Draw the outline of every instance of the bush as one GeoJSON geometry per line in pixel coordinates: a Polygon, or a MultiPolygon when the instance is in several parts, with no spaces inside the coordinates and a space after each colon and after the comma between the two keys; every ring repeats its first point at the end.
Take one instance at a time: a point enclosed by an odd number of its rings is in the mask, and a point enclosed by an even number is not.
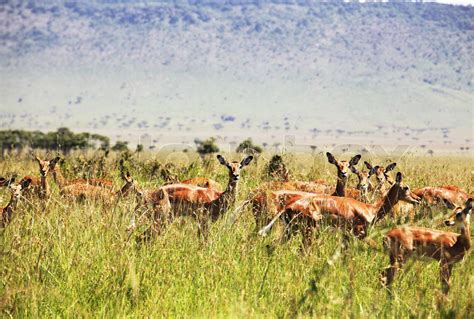
{"type": "Polygon", "coordinates": [[[239,153],[251,153],[253,154],[258,153],[262,153],[263,149],[261,146],[255,145],[253,143],[250,137],[240,143],[236,149],[236,152],[239,153]]]}
{"type": "Polygon", "coordinates": [[[195,142],[197,146],[197,152],[202,156],[206,155],[207,154],[211,154],[219,152],[219,147],[215,144],[216,140],[216,139],[212,137],[204,141],[196,139],[195,142]]]}

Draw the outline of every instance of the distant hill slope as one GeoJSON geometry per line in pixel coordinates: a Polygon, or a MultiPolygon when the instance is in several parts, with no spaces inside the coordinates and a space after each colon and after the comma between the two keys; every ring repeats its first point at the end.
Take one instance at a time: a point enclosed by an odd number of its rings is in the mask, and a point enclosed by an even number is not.
{"type": "MultiPolygon", "coordinates": [[[[1,61],[14,64],[41,57],[39,64],[44,64],[44,56],[68,64],[75,61],[116,63],[120,64],[131,59],[154,66],[166,65],[184,69],[207,66],[225,68],[235,63],[254,69],[255,65],[263,69],[273,66],[292,73],[307,72],[307,67],[323,73],[328,65],[343,69],[345,77],[387,76],[395,79],[402,78],[464,90],[472,90],[474,19],[474,8],[433,4],[392,3],[388,4],[349,4],[323,3],[300,5],[304,1],[197,1],[185,1],[155,1],[153,5],[147,7],[128,1],[104,1],[91,4],[67,3],[63,6],[28,3],[2,5],[0,15],[1,61]]],[[[330,80],[337,76],[321,75],[330,80]]]]}
{"type": "Polygon", "coordinates": [[[79,102],[94,111],[88,114],[69,112],[67,117],[94,127],[103,115],[123,111],[133,105],[138,116],[163,115],[163,111],[199,115],[215,112],[232,113],[239,115],[256,114],[263,118],[267,115],[263,109],[273,106],[278,114],[290,111],[299,115],[320,114],[330,105],[332,114],[314,124],[302,125],[308,129],[325,125],[331,120],[334,126],[356,128],[363,120],[366,125],[387,124],[404,125],[410,112],[413,117],[407,125],[462,126],[465,131],[472,127],[474,7],[433,4],[395,3],[363,4],[319,3],[312,1],[257,0],[222,1],[191,0],[187,1],[152,1],[144,5],[129,1],[68,2],[57,6],[56,1],[7,3],[0,4],[0,64],[8,79],[3,80],[1,111],[10,111],[21,95],[23,103],[15,106],[22,111],[31,110],[31,106],[52,108],[70,105],[80,96],[79,102]],[[400,115],[387,120],[385,114],[398,106],[400,115]],[[358,120],[351,122],[340,118],[342,114],[358,120]],[[35,91],[35,99],[31,98],[31,91],[35,91]]]}

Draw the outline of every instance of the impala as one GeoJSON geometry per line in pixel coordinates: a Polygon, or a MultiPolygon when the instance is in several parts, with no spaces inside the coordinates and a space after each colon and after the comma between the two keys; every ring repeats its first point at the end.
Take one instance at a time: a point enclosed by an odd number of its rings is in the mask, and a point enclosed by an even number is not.
{"type": "Polygon", "coordinates": [[[396,228],[390,231],[384,238],[384,245],[389,249],[390,261],[390,266],[386,268],[382,274],[382,282],[390,288],[396,273],[410,257],[414,256],[419,257],[427,257],[439,261],[440,265],[440,277],[443,293],[447,294],[450,287],[450,279],[454,264],[462,260],[465,255],[470,248],[471,244],[470,233],[470,215],[472,212],[472,199],[467,199],[464,209],[460,208],[456,208],[453,214],[444,222],[448,226],[458,225],[460,228],[460,234],[419,227],[406,227],[396,228]]]}
{"type": "Polygon", "coordinates": [[[430,205],[434,205],[442,203],[446,204],[448,208],[452,209],[466,202],[466,200],[470,198],[473,199],[474,195],[468,193],[462,189],[456,186],[448,185],[443,186],[435,187],[426,187],[413,190],[415,194],[423,199],[430,205]]]}
{"type": "Polygon", "coordinates": [[[313,182],[301,182],[297,181],[291,182],[272,182],[264,184],[251,194],[250,199],[252,206],[252,210],[255,220],[257,229],[268,223],[277,212],[274,208],[280,206],[284,203],[288,204],[298,199],[305,198],[314,194],[338,196],[345,196],[353,198],[362,199],[363,188],[368,186],[369,181],[361,175],[359,178],[361,190],[357,189],[346,189],[349,172],[358,172],[355,167],[360,159],[362,155],[356,155],[349,161],[338,161],[331,153],[327,152],[328,162],[336,166],[337,170],[337,182],[335,188],[320,180],[313,182]]]}
{"type": "Polygon", "coordinates": [[[87,199],[96,200],[100,200],[107,204],[110,204],[129,194],[130,192],[135,186],[133,179],[128,172],[127,174],[122,173],[121,176],[125,183],[120,190],[114,191],[109,188],[91,185],[86,183],[70,184],[72,185],[62,186],[60,189],[62,196],[66,198],[83,200],[87,199]]]}
{"type": "Polygon", "coordinates": [[[23,191],[27,189],[31,183],[31,179],[24,179],[17,185],[12,184],[11,182],[8,186],[12,193],[11,199],[7,205],[1,210],[0,221],[0,227],[4,227],[11,221],[18,202],[21,196],[23,191]]]}
{"type": "Polygon", "coordinates": [[[222,186],[217,182],[211,179],[203,177],[196,177],[189,179],[179,182],[182,184],[189,184],[198,186],[206,188],[210,188],[221,192],[222,190],[222,186]]]}
{"type": "Polygon", "coordinates": [[[379,195],[383,195],[386,192],[387,188],[387,184],[392,185],[393,183],[393,179],[387,174],[395,168],[397,164],[396,163],[392,163],[384,167],[380,165],[373,166],[369,163],[366,160],[364,163],[371,175],[375,175],[377,182],[376,186],[374,188],[374,192],[379,195]]]}
{"type": "Polygon", "coordinates": [[[165,185],[160,188],[168,199],[172,214],[177,215],[191,215],[197,219],[200,233],[205,234],[208,220],[214,221],[218,219],[222,212],[226,210],[235,203],[237,192],[237,187],[240,176],[241,169],[248,165],[252,160],[254,156],[248,156],[240,162],[228,162],[222,155],[217,155],[218,162],[227,168],[229,174],[229,178],[227,186],[223,193],[210,188],[206,188],[188,184],[177,184],[165,185]]]}
{"type": "MultiPolygon", "coordinates": [[[[392,178],[388,173],[394,169],[398,165],[395,163],[391,163],[385,167],[380,165],[373,166],[365,160],[364,165],[369,169],[369,173],[376,176],[376,180],[377,182],[375,187],[372,187],[372,189],[376,198],[384,195],[387,191],[387,187],[391,186],[394,182],[392,178]]],[[[405,202],[398,202],[393,208],[393,215],[400,218],[404,218],[408,216],[411,221],[414,219],[415,212],[415,208],[413,204],[405,202]]],[[[413,197],[420,197],[416,194],[412,194],[413,197]]]]}
{"type": "Polygon", "coordinates": [[[263,236],[269,231],[276,220],[282,216],[286,221],[297,220],[307,224],[325,218],[335,225],[352,231],[358,237],[365,237],[367,233],[367,226],[381,219],[386,215],[390,213],[394,205],[400,200],[412,203],[418,203],[419,199],[414,197],[408,186],[402,186],[402,173],[397,173],[396,181],[382,199],[374,204],[369,204],[361,202],[351,198],[321,195],[317,195],[300,199],[295,201],[280,211],[268,225],[259,232],[263,236]]]}
{"type": "Polygon", "coordinates": [[[78,179],[67,180],[62,174],[61,169],[59,165],[56,165],[63,159],[58,156],[53,160],[51,162],[51,166],[50,168],[53,174],[53,178],[60,189],[68,185],[81,184],[86,184],[94,186],[98,186],[102,187],[113,188],[113,182],[109,180],[97,178],[85,179],[80,178],[78,179]]]}

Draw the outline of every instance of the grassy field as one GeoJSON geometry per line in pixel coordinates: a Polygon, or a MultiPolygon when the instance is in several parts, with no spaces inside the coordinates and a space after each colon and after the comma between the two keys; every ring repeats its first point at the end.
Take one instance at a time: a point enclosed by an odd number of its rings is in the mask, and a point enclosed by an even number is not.
{"type": "MultiPolygon", "coordinates": [[[[347,250],[341,250],[341,233],[331,228],[323,229],[315,233],[312,248],[306,252],[300,250],[301,237],[296,237],[284,244],[280,244],[278,230],[266,239],[255,235],[253,218],[248,207],[228,211],[211,228],[208,241],[201,240],[197,235],[197,228],[190,218],[175,221],[160,237],[139,246],[134,237],[129,237],[126,231],[132,217],[135,204],[132,198],[123,199],[116,207],[107,208],[95,202],[77,203],[62,201],[51,177],[52,195],[45,204],[36,199],[21,202],[12,223],[0,232],[0,315],[6,317],[208,317],[390,317],[443,317],[472,318],[474,313],[474,262],[471,255],[455,266],[451,291],[446,299],[441,296],[437,262],[409,262],[396,278],[393,298],[389,299],[378,279],[382,269],[388,265],[388,257],[382,249],[382,235],[397,223],[389,217],[370,229],[369,237],[377,242],[378,247],[372,247],[363,241],[352,239],[347,250]]],[[[474,193],[473,172],[473,158],[421,158],[407,157],[399,159],[397,169],[404,174],[404,182],[412,187],[428,185],[454,184],[474,193]]],[[[296,179],[309,180],[321,178],[335,184],[335,170],[322,155],[285,155],[284,159],[296,179]]],[[[165,175],[149,170],[155,162],[149,154],[138,158],[134,155],[126,164],[139,186],[146,187],[163,185],[165,175]]],[[[269,156],[264,156],[249,165],[243,173],[239,186],[239,202],[245,200],[249,192],[267,179],[264,170],[269,156]]],[[[225,185],[227,180],[227,171],[213,159],[207,164],[198,161],[189,169],[172,168],[179,179],[197,176],[213,178],[225,185]]],[[[26,158],[19,160],[16,155],[0,163],[0,177],[13,172],[38,175],[36,163],[26,158]]],[[[442,216],[448,212],[441,208],[420,208],[417,225],[447,229],[442,224],[442,216]]],[[[95,173],[115,178],[117,188],[121,183],[114,155],[105,160],[105,168],[95,173]]],[[[8,190],[0,189],[1,206],[5,206],[10,196],[8,190]]],[[[387,159],[370,159],[375,163],[387,163],[387,159]]],[[[349,184],[355,187],[356,177],[351,175],[349,184]]],[[[240,155],[230,154],[227,158],[240,159],[240,155]]],[[[67,157],[67,163],[72,163],[75,157],[67,157]]]]}

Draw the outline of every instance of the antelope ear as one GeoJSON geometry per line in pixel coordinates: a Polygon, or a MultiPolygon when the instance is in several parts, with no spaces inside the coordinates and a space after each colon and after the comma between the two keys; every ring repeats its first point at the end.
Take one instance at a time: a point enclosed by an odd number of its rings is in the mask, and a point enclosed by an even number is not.
{"type": "Polygon", "coordinates": [[[242,168],[243,167],[246,166],[253,160],[253,156],[251,155],[249,155],[249,156],[242,160],[240,164],[242,168]]]}
{"type": "Polygon", "coordinates": [[[466,201],[465,205],[467,209],[468,208],[471,209],[472,207],[472,203],[473,199],[471,198],[470,198],[466,201]]]}
{"type": "Polygon", "coordinates": [[[28,188],[32,181],[32,179],[28,178],[29,179],[22,180],[20,183],[22,190],[28,188]]]}
{"type": "Polygon", "coordinates": [[[359,173],[356,167],[351,165],[350,168],[352,172],[352,173],[357,174],[359,173]]]}
{"type": "Polygon", "coordinates": [[[357,165],[360,159],[361,159],[361,155],[359,154],[355,156],[350,160],[349,164],[352,166],[357,165]]]}
{"type": "Polygon", "coordinates": [[[57,163],[61,160],[61,157],[58,156],[54,158],[50,161],[50,167],[53,168],[54,168],[57,163]]]}
{"type": "Polygon", "coordinates": [[[396,183],[400,184],[402,180],[402,175],[399,171],[396,176],[396,183]]]}
{"type": "Polygon", "coordinates": [[[217,157],[217,158],[221,165],[228,165],[227,161],[222,155],[218,154],[217,157]]]}
{"type": "Polygon", "coordinates": [[[385,168],[385,172],[388,172],[392,170],[396,167],[397,164],[396,163],[392,163],[390,164],[385,168]]]}
{"type": "Polygon", "coordinates": [[[326,155],[328,159],[328,162],[332,164],[336,164],[336,160],[334,156],[329,152],[327,152],[326,155]]]}
{"type": "Polygon", "coordinates": [[[367,168],[367,169],[372,170],[372,168],[373,168],[371,164],[366,161],[364,161],[364,163],[367,168]]]}
{"type": "Polygon", "coordinates": [[[443,199],[443,201],[448,209],[455,209],[456,207],[452,202],[446,199],[443,199]]]}

